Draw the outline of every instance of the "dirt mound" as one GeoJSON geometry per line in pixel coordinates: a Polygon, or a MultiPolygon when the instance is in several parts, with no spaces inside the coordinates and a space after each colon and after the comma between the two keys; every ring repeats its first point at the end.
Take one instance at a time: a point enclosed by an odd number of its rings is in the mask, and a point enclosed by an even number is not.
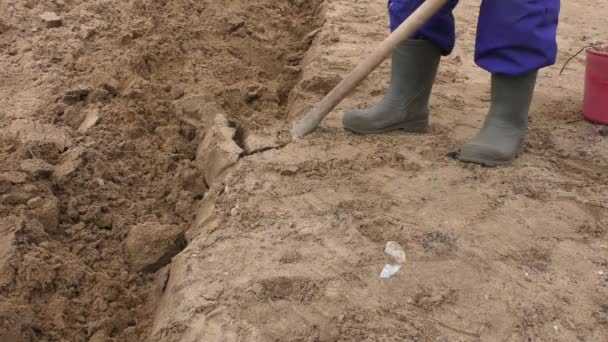
{"type": "Polygon", "coordinates": [[[153,310],[168,273],[164,271],[148,274],[137,270],[153,271],[164,265],[185,245],[178,238],[163,255],[152,255],[153,242],[168,234],[182,237],[215,174],[206,174],[200,164],[218,168],[216,159],[197,161],[197,149],[204,133],[179,113],[175,101],[183,97],[202,96],[227,117],[226,124],[248,141],[262,127],[281,128],[292,88],[300,75],[302,59],[312,40],[319,1],[262,1],[224,4],[216,1],[171,1],[136,0],[72,1],[41,2],[40,1],[0,2],[0,123],[1,135],[0,164],[0,269],[3,275],[0,284],[0,339],[14,341],[145,341],[153,310]],[[142,228],[168,228],[151,235],[149,231],[136,235],[142,228]],[[125,246],[128,237],[139,240],[125,246]]]}

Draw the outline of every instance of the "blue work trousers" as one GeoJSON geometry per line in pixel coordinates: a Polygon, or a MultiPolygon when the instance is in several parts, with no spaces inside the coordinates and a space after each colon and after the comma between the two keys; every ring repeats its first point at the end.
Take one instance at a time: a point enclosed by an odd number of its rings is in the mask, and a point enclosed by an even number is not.
{"type": "MultiPolygon", "coordinates": [[[[513,76],[520,76],[547,66],[554,64],[557,56],[557,45],[556,36],[560,7],[560,0],[482,0],[477,31],[475,62],[484,69],[492,73],[513,76]]],[[[412,38],[430,40],[437,44],[443,51],[445,56],[450,54],[454,47],[456,35],[453,11],[459,0],[449,0],[447,5],[419,30],[412,38]]],[[[425,1],[423,0],[389,0],[389,10],[391,31],[395,29],[425,1]]]]}

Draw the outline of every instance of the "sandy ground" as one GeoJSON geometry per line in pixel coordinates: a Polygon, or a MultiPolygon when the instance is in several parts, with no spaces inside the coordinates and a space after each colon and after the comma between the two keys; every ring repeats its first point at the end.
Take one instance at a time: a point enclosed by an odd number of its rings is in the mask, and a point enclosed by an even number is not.
{"type": "Polygon", "coordinates": [[[608,38],[604,22],[608,5],[599,0],[564,3],[559,36],[560,49],[558,65],[542,70],[532,111],[529,138],[523,155],[510,167],[492,169],[462,164],[445,156],[477,132],[489,105],[489,75],[472,63],[478,2],[463,0],[457,10],[459,40],[455,53],[443,60],[432,100],[432,125],[427,133],[357,137],[340,128],[341,112],[347,108],[368,106],[378,100],[385,89],[389,65],[383,65],[309,137],[293,143],[288,140],[289,123],[328,91],[386,35],[386,2],[382,0],[355,3],[343,0],[227,2],[174,0],[24,1],[0,0],[0,223],[0,341],[590,341],[608,340],[608,142],[605,131],[581,118],[584,57],[578,57],[559,75],[562,64],[582,47],[608,38]],[[380,270],[391,260],[382,251],[389,240],[402,244],[408,258],[395,278],[380,280],[380,270]],[[51,10],[62,19],[44,21],[38,17],[51,10]]]}

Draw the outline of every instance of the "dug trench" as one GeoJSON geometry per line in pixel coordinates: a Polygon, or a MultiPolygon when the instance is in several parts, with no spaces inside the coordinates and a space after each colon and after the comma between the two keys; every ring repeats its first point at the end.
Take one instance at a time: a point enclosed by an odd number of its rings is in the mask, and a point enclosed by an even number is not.
{"type": "Polygon", "coordinates": [[[210,185],[216,184],[242,158],[281,147],[289,141],[287,114],[302,111],[307,90],[330,89],[337,79],[302,79],[302,68],[306,66],[306,54],[322,23],[322,1],[263,1],[247,2],[131,0],[31,2],[2,3],[0,23],[0,44],[8,48],[2,62],[4,83],[0,89],[6,112],[0,112],[1,145],[0,194],[0,341],[134,341],[167,340],[160,335],[151,338],[152,320],[168,279],[170,259],[188,245],[190,228],[210,185]],[[49,10],[59,14],[53,25],[41,20],[49,10]]]}

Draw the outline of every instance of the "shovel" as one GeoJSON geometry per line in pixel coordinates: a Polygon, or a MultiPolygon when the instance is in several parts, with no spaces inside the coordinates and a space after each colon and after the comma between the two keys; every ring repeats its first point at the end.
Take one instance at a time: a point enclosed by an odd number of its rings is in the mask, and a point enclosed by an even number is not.
{"type": "Polygon", "coordinates": [[[339,83],[330,93],[299,121],[295,122],[292,129],[292,136],[295,138],[301,138],[314,131],[324,118],[353,90],[372,72],[386,59],[390,56],[393,50],[402,42],[407,40],[417,31],[446,4],[449,0],[427,0],[412,14],[374,50],[374,52],[370,55],[339,83]]]}

